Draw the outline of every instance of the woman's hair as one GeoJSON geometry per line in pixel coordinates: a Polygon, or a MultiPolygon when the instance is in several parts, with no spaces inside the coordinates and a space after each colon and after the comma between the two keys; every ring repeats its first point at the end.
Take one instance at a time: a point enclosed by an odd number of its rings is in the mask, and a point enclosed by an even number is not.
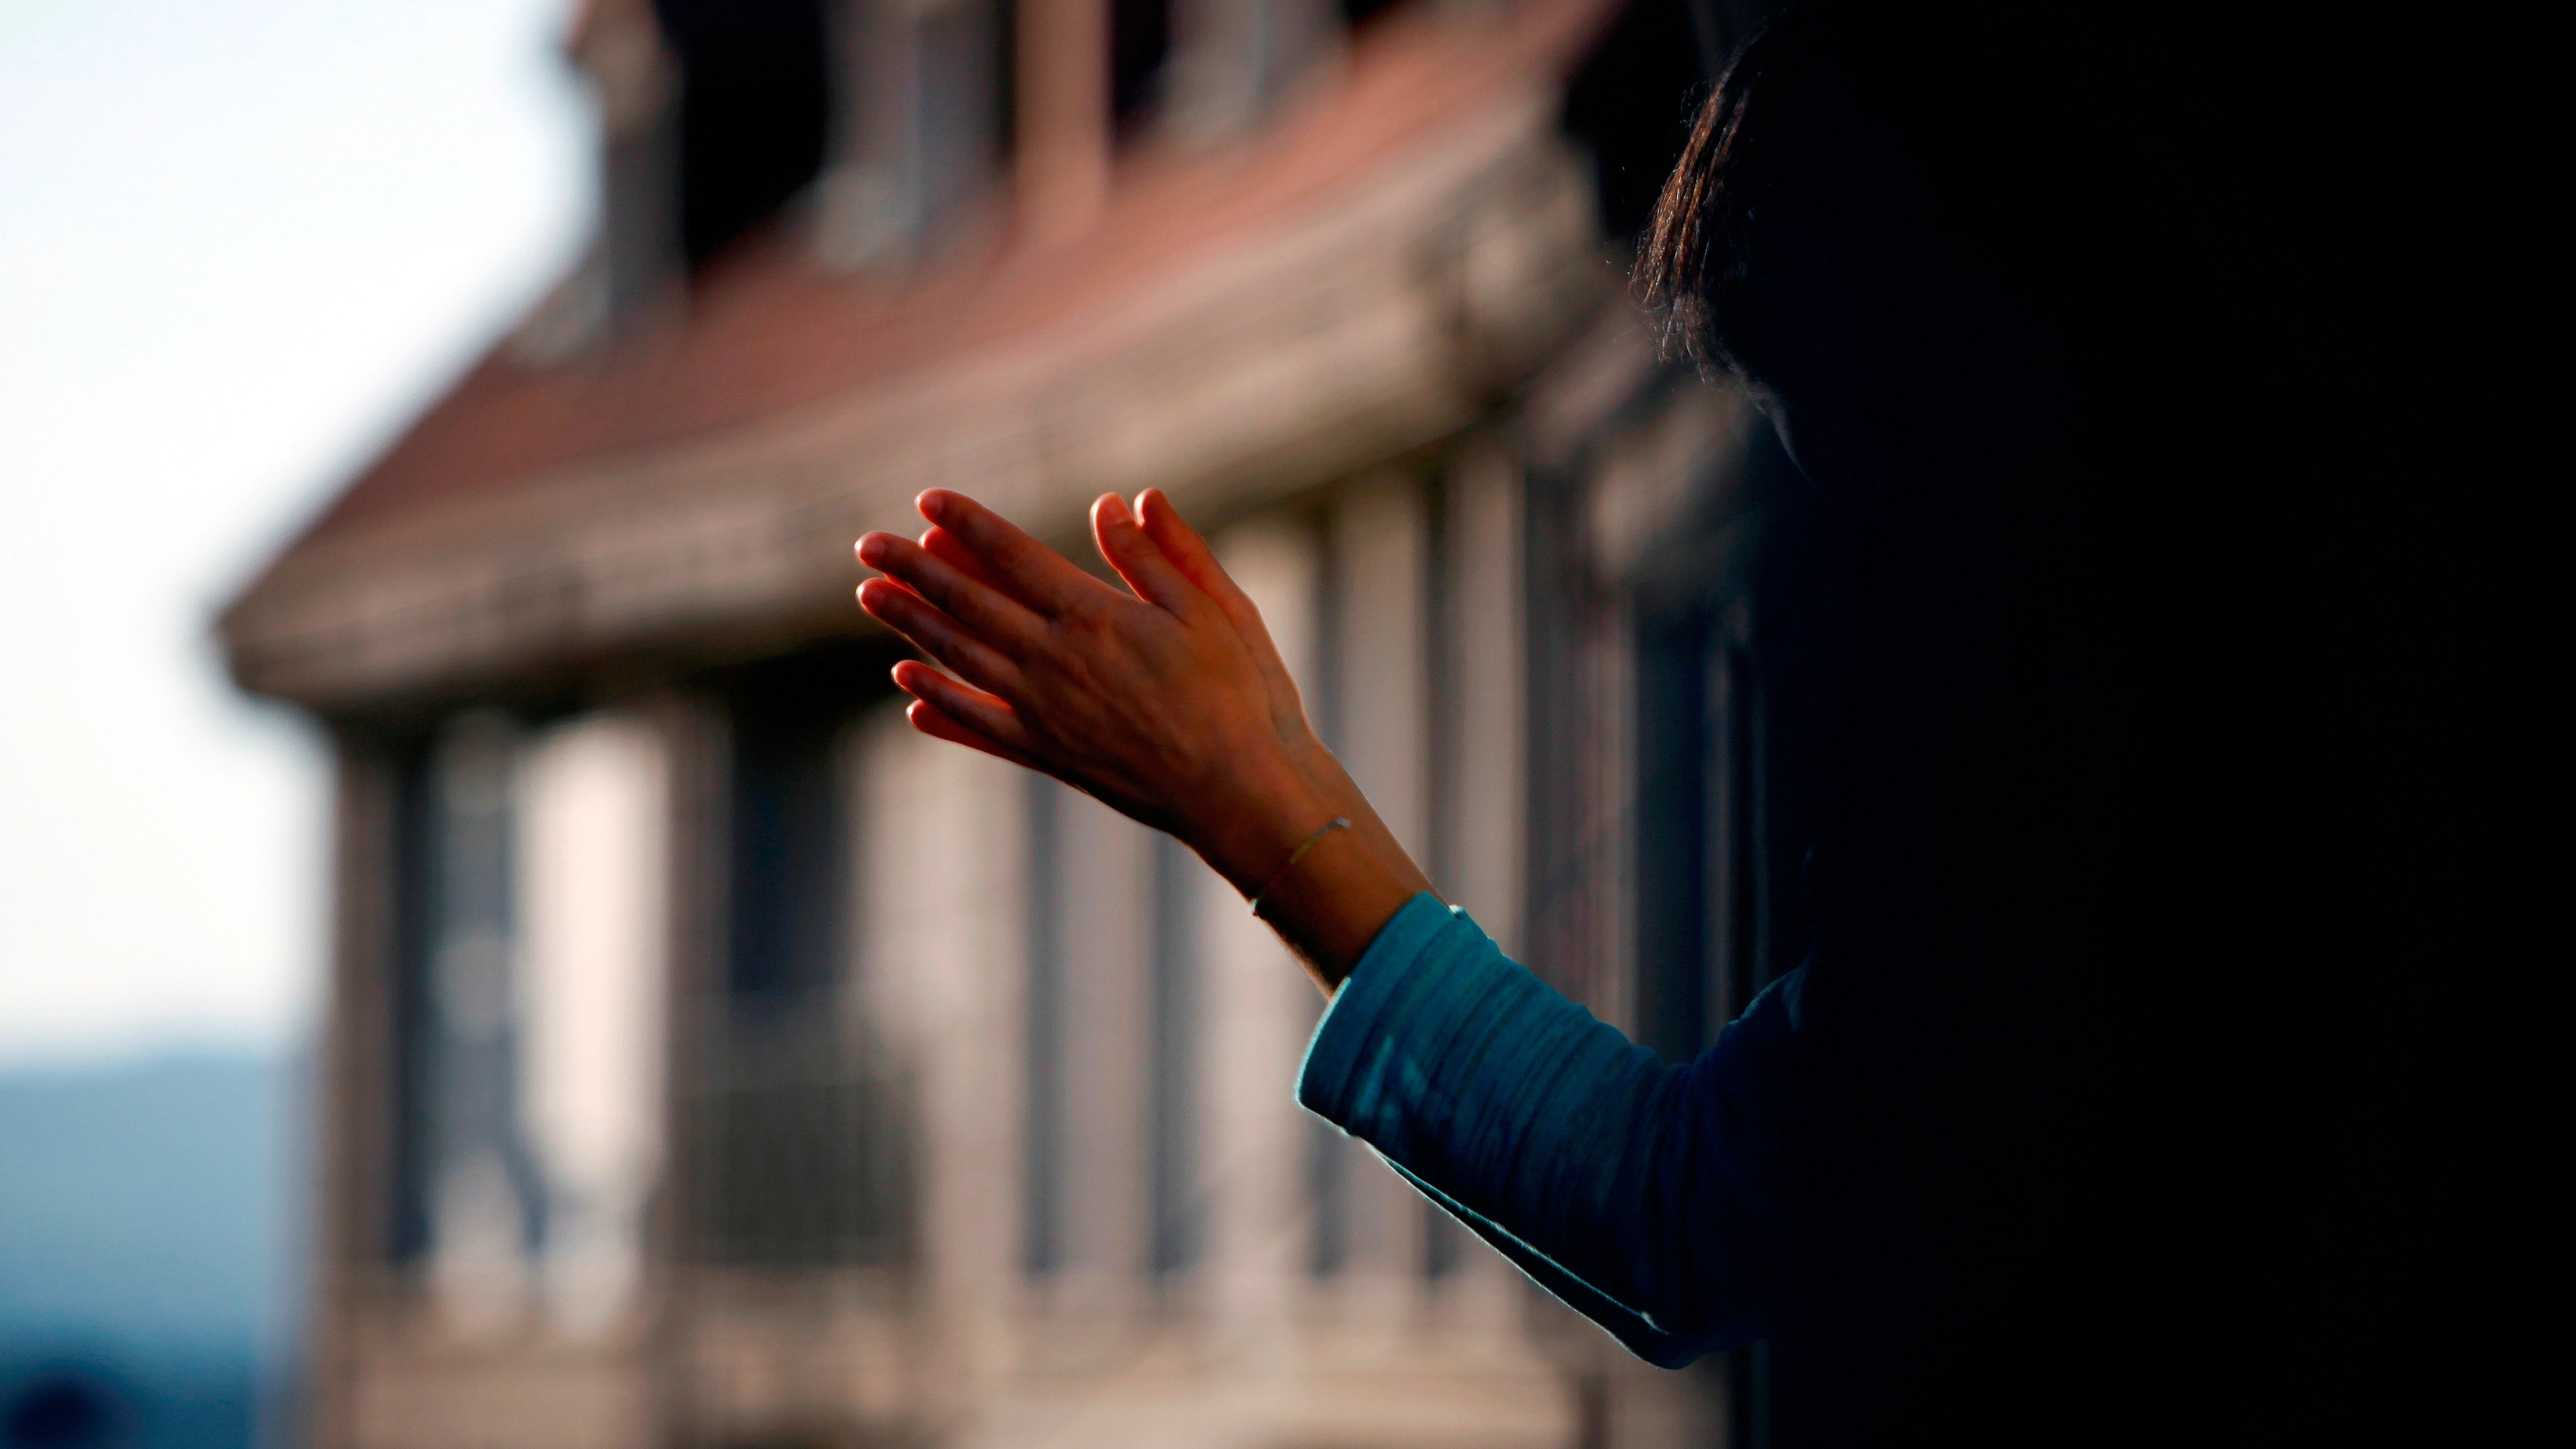
{"type": "Polygon", "coordinates": [[[1641,242],[1635,281],[1640,301],[1662,320],[1664,350],[1712,370],[1759,374],[1781,319],[1767,315],[1768,289],[1791,269],[1830,271],[1838,292],[1856,284],[1955,290],[1965,281],[1960,264],[2019,250],[2010,240],[2046,220],[2027,211],[2032,197],[2062,193],[2065,168],[2034,151],[2027,91],[1963,20],[1920,0],[1804,0],[1782,12],[1746,45],[1702,105],[1641,242]]]}
{"type": "Polygon", "coordinates": [[[1769,26],[1745,46],[1700,107],[1680,159],[1662,189],[1641,245],[1634,283],[1640,303],[1661,319],[1663,352],[1687,358],[1705,370],[1742,371],[1740,362],[1727,345],[1719,322],[1727,292],[1745,282],[1757,178],[1748,164],[1744,130],[1778,45],[1769,26]]]}

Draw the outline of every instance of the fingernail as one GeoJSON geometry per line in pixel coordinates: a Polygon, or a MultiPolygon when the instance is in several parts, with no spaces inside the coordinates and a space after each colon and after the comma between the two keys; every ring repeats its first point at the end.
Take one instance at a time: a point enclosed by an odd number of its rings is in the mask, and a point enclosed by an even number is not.
{"type": "Polygon", "coordinates": [[[925,490],[916,497],[916,507],[922,516],[934,523],[939,522],[948,502],[946,495],[940,490],[925,490]]]}
{"type": "Polygon", "coordinates": [[[861,562],[870,567],[879,567],[886,553],[885,539],[880,535],[873,533],[862,538],[858,544],[858,555],[861,562]]]}
{"type": "Polygon", "coordinates": [[[1114,492],[1105,495],[1104,501],[1107,506],[1106,512],[1114,521],[1132,521],[1132,515],[1124,498],[1114,492]]]}

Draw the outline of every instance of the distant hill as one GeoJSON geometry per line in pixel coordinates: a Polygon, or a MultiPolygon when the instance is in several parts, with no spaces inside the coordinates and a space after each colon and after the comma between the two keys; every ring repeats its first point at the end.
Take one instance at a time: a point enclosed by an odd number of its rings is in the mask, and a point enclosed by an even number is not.
{"type": "Polygon", "coordinates": [[[0,1449],[38,1443],[134,1445],[139,1449],[210,1449],[247,1443],[259,1386],[283,1370],[296,1292],[299,1114],[290,1059],[275,1056],[186,1054],[113,1066],[0,1072],[0,1449]],[[101,1401],[100,1428],[81,1430],[83,1394],[101,1401]]]}

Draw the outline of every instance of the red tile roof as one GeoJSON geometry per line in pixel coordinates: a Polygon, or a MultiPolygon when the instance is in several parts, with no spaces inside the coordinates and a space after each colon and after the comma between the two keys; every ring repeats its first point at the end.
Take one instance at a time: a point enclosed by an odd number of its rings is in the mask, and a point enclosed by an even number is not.
{"type": "Polygon", "coordinates": [[[1078,317],[1189,261],[1258,234],[1269,224],[1331,202],[1339,182],[1430,134],[1498,88],[1569,66],[1614,8],[1610,0],[1525,0],[1507,16],[1480,20],[1411,13],[1388,18],[1360,36],[1344,70],[1276,123],[1238,146],[1198,156],[1142,156],[1127,163],[1104,217],[1081,239],[1049,249],[1015,246],[1005,226],[903,281],[826,271],[797,232],[783,229],[745,243],[702,278],[684,321],[605,356],[535,369],[496,347],[313,522],[295,547],[515,486],[561,466],[722,431],[873,383],[952,354],[1078,317]]]}

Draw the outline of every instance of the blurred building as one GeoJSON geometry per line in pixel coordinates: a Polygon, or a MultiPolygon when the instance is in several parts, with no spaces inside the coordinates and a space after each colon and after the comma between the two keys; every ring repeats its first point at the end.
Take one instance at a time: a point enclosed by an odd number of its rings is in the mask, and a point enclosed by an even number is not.
{"type": "Polygon", "coordinates": [[[320,1445],[1634,1446],[1762,1442],[1767,1373],[1758,1348],[1678,1376],[1630,1362],[1290,1099],[1317,1000],[1282,950],[1195,858],[1068,790],[908,732],[885,674],[898,649],[854,608],[851,542],[933,484],[972,491],[1083,558],[1083,510],[1103,490],[1169,489],[1264,608],[1332,744],[1447,892],[1547,976],[1670,1055],[1695,1051],[1802,938],[1795,907],[1802,774],[1767,743],[1804,704],[1802,574],[1781,567],[1803,525],[1769,435],[1737,397],[1663,363],[1626,293],[1627,254],[1697,92],[1758,7],[1663,0],[588,0],[569,32],[601,117],[602,229],[580,266],[257,577],[219,626],[242,687],[310,710],[336,741],[336,901],[311,1426],[320,1445]]]}

